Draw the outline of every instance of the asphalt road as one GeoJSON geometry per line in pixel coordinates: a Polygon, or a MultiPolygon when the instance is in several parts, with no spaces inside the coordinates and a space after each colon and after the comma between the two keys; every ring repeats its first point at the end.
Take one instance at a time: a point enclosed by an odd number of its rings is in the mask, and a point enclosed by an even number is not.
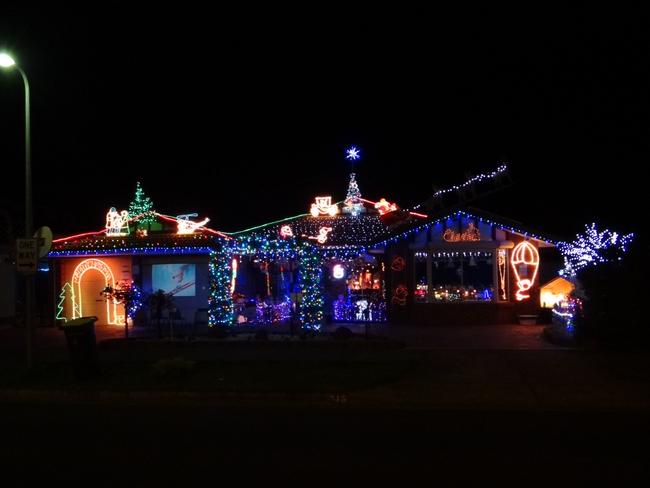
{"type": "Polygon", "coordinates": [[[202,407],[171,407],[87,405],[1,405],[0,410],[0,460],[5,486],[18,486],[44,476],[49,484],[79,482],[92,486],[217,486],[233,482],[240,483],[253,479],[272,486],[295,482],[305,485],[325,485],[383,481],[405,486],[426,486],[509,483],[527,486],[564,486],[594,482],[619,484],[648,477],[647,442],[650,432],[650,413],[539,413],[471,411],[399,412],[364,412],[342,407],[338,410],[244,409],[231,410],[202,407]]]}

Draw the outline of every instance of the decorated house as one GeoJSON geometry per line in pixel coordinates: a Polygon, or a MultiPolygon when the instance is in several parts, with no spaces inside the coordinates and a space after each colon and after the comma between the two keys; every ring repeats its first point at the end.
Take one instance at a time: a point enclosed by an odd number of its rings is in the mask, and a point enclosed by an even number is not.
{"type": "MultiPolygon", "coordinates": [[[[537,315],[541,307],[540,290],[541,277],[556,274],[559,262],[555,241],[474,208],[469,207],[430,219],[424,224],[408,229],[377,244],[374,248],[383,250],[387,265],[387,288],[390,292],[390,316],[392,322],[420,324],[428,323],[449,324],[499,324],[516,323],[521,317],[537,315]]],[[[547,300],[546,307],[551,308],[554,304],[547,300]]]]}
{"type": "MultiPolygon", "coordinates": [[[[425,204],[405,210],[384,198],[374,201],[362,197],[355,174],[351,173],[347,194],[341,202],[330,196],[316,196],[303,214],[238,232],[224,233],[206,227],[209,219],[197,220],[197,214],[170,216],[157,213],[138,185],[136,197],[129,210],[109,210],[102,230],[54,240],[50,256],[55,279],[57,318],[61,320],[95,314],[101,323],[123,324],[128,315],[137,319],[138,300],[161,290],[173,303],[174,312],[188,320],[205,311],[211,325],[277,325],[292,322],[316,331],[327,322],[382,322],[418,324],[515,323],[520,316],[536,315],[542,306],[550,308],[567,293],[565,284],[553,280],[541,294],[545,276],[556,276],[558,257],[555,240],[469,206],[472,201],[503,183],[508,174],[504,165],[493,172],[470,179],[462,185],[437,192],[425,204]],[[126,304],[101,292],[113,288],[130,288],[136,297],[126,304]]],[[[139,320],[150,320],[153,307],[143,307],[139,320]]]]}
{"type": "Polygon", "coordinates": [[[112,207],[107,211],[104,229],[55,239],[49,254],[51,269],[55,286],[56,320],[63,321],[84,316],[96,316],[99,324],[123,325],[127,318],[149,321],[155,314],[168,316],[171,312],[180,320],[193,321],[199,312],[205,311],[206,317],[210,286],[209,269],[209,257],[216,247],[215,240],[228,238],[221,233],[207,227],[208,218],[195,223],[196,214],[186,214],[173,217],[155,212],[149,199],[145,197],[138,182],[136,196],[129,209],[119,211],[112,207]],[[153,307],[142,307],[142,301],[158,290],[164,291],[165,302],[153,307]],[[129,292],[130,304],[113,297],[115,291],[129,292]]]}
{"type": "MultiPolygon", "coordinates": [[[[555,276],[559,267],[559,257],[555,240],[523,228],[520,224],[492,215],[468,205],[469,198],[442,206],[438,197],[416,209],[402,209],[384,198],[374,201],[363,198],[353,172],[345,200],[334,203],[332,196],[317,196],[305,214],[264,225],[233,235],[238,239],[259,239],[270,241],[300,238],[314,244],[320,263],[323,319],[328,322],[382,322],[422,324],[485,323],[516,323],[521,316],[535,316],[542,306],[550,309],[563,295],[564,289],[557,295],[545,294],[543,304],[540,293],[540,282],[544,276],[555,276]]],[[[505,176],[504,166],[492,173],[474,178],[473,188],[476,193],[487,180],[493,189],[496,180],[505,176]]],[[[270,268],[281,275],[272,275],[271,283],[282,282],[281,274],[283,267],[281,263],[270,268]]],[[[234,290],[246,298],[246,291],[235,286],[234,290]]]]}

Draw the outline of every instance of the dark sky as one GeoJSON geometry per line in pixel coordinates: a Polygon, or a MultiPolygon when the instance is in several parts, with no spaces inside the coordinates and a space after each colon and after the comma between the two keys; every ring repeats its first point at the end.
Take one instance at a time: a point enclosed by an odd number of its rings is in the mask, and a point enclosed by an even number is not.
{"type": "MultiPolygon", "coordinates": [[[[35,224],[51,226],[56,234],[100,229],[108,206],[127,207],[138,179],[163,214],[197,213],[211,217],[211,226],[227,232],[306,211],[315,193],[344,198],[348,169],[342,150],[351,143],[362,148],[364,156],[357,168],[362,193],[370,198],[386,197],[405,207],[425,200],[434,185],[443,187],[507,161],[517,186],[479,205],[552,234],[571,235],[593,219],[626,231],[639,230],[634,210],[647,190],[644,177],[648,159],[650,45],[642,15],[632,12],[474,10],[466,5],[456,11],[275,11],[213,12],[194,10],[134,14],[130,9],[69,15],[58,12],[6,12],[0,20],[0,47],[12,51],[27,72],[32,85],[35,224]]],[[[20,230],[23,192],[22,88],[18,76],[0,72],[0,157],[2,172],[0,204],[20,230]]]]}

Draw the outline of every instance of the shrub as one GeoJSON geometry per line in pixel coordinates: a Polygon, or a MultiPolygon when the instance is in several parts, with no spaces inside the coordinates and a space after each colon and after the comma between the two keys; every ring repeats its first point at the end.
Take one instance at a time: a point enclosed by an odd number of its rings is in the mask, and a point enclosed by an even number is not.
{"type": "Polygon", "coordinates": [[[256,331],[254,336],[255,340],[260,341],[265,341],[269,340],[268,333],[265,329],[260,329],[256,331]]]}
{"type": "Polygon", "coordinates": [[[209,328],[209,335],[214,338],[220,339],[224,339],[230,335],[231,331],[230,327],[226,325],[216,325],[209,328]]]}
{"type": "Polygon", "coordinates": [[[620,345],[648,346],[647,342],[650,338],[650,333],[645,317],[647,313],[645,292],[647,248],[640,243],[631,247],[630,251],[621,262],[608,263],[597,267],[587,268],[581,271],[578,277],[581,285],[584,289],[584,334],[605,343],[620,345]]]}
{"type": "Polygon", "coordinates": [[[348,340],[352,338],[353,337],[353,333],[352,332],[349,328],[341,326],[336,329],[332,336],[335,340],[348,340]]]}
{"type": "Polygon", "coordinates": [[[180,378],[188,376],[194,370],[196,363],[185,359],[181,357],[170,358],[162,359],[153,364],[152,367],[153,373],[158,376],[168,378],[180,378]]]}

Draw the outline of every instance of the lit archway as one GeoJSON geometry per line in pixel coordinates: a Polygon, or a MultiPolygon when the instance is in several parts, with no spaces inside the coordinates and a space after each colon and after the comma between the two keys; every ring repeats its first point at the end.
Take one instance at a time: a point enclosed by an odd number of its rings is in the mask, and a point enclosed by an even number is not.
{"type": "MultiPolygon", "coordinates": [[[[73,273],[72,280],[72,292],[73,318],[83,317],[82,285],[81,285],[82,279],[85,273],[91,270],[99,271],[104,277],[105,286],[115,287],[115,281],[113,273],[110,267],[103,261],[99,259],[92,258],[85,260],[78,264],[73,273]]],[[[119,324],[117,309],[118,302],[114,301],[106,300],[107,323],[112,324],[119,324]]]]}

